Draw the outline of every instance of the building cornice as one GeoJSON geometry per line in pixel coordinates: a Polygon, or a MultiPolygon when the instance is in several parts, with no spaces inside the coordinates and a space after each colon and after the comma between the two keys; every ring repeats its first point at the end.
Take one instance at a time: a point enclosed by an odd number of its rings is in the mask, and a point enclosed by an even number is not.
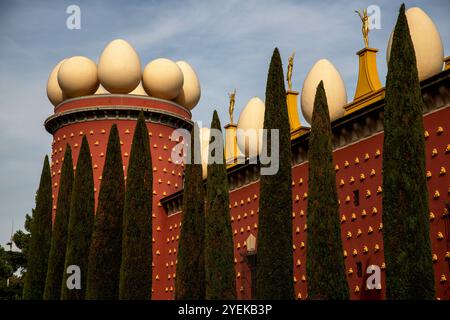
{"type": "Polygon", "coordinates": [[[155,108],[118,105],[108,105],[106,106],[100,106],[79,108],[57,113],[49,117],[45,120],[44,125],[47,131],[52,134],[60,128],[70,124],[82,122],[104,120],[137,120],[140,111],[143,111],[146,121],[165,125],[174,128],[183,128],[189,130],[192,126],[193,122],[175,113],[168,111],[155,108]]]}
{"type": "MultiPolygon", "coordinates": [[[[65,105],[71,104],[84,101],[97,101],[95,100],[102,101],[106,99],[111,100],[115,100],[120,101],[133,99],[132,100],[140,101],[140,103],[145,104],[156,102],[161,103],[172,106],[185,112],[191,116],[190,110],[178,104],[173,101],[159,98],[140,95],[128,94],[96,94],[94,95],[84,96],[67,99],[58,104],[54,109],[54,113],[58,113],[65,105]]],[[[138,104],[139,106],[142,104],[138,104]]]]}

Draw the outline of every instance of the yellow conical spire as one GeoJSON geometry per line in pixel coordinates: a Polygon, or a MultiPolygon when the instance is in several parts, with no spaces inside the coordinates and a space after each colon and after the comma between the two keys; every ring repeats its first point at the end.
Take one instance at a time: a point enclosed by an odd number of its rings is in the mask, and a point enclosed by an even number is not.
{"type": "Polygon", "coordinates": [[[376,60],[376,54],[378,50],[374,48],[367,48],[367,47],[357,52],[359,59],[359,69],[358,80],[353,102],[349,103],[345,108],[347,114],[360,109],[384,97],[384,90],[379,79],[376,60]]]}
{"type": "Polygon", "coordinates": [[[288,89],[290,90],[287,90],[286,95],[288,111],[289,120],[290,124],[291,132],[301,127],[301,124],[299,118],[298,111],[298,107],[297,103],[299,92],[292,90],[288,89]]]}
{"type": "Polygon", "coordinates": [[[227,164],[231,164],[231,163],[235,162],[238,156],[237,139],[236,131],[237,127],[237,125],[230,123],[225,126],[225,160],[227,164]]]}
{"type": "Polygon", "coordinates": [[[357,87],[355,92],[354,101],[381,88],[382,86],[379,77],[377,69],[376,58],[377,49],[369,48],[365,48],[357,52],[357,54],[359,57],[359,71],[357,87]]]}
{"type": "Polygon", "coordinates": [[[300,120],[298,112],[298,104],[297,104],[299,92],[292,90],[288,89],[286,92],[287,106],[288,110],[288,114],[290,126],[291,135],[291,139],[294,139],[307,132],[309,132],[309,128],[302,126],[300,120]]]}
{"type": "Polygon", "coordinates": [[[229,109],[230,123],[225,126],[225,160],[228,165],[235,163],[238,156],[237,137],[236,133],[237,125],[233,123],[233,116],[235,103],[236,89],[234,91],[228,94],[229,98],[229,109]]]}

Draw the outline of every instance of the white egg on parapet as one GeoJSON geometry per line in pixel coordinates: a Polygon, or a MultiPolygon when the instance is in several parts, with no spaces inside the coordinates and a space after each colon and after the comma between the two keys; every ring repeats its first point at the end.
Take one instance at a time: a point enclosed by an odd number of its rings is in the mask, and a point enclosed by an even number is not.
{"type": "Polygon", "coordinates": [[[259,97],[254,97],[249,100],[247,104],[240,114],[237,125],[237,135],[236,133],[238,147],[239,151],[246,157],[252,158],[257,156],[261,153],[262,145],[264,120],[265,106],[264,102],[259,97]]]}
{"type": "Polygon", "coordinates": [[[63,93],[61,88],[59,85],[57,77],[58,72],[61,65],[66,59],[63,59],[54,67],[49,76],[47,83],[47,90],[46,88],[48,98],[54,106],[56,106],[64,100],[63,93]]]}
{"type": "MultiPolygon", "coordinates": [[[[412,42],[414,47],[418,72],[419,78],[420,81],[428,78],[442,71],[443,67],[444,51],[442,41],[438,30],[431,18],[421,9],[417,7],[413,7],[405,11],[412,42]]],[[[393,30],[388,43],[387,52],[387,61],[389,65],[391,47],[393,38],[393,30]]]]}
{"type": "Polygon", "coordinates": [[[58,83],[63,92],[64,96],[68,98],[72,98],[77,97],[94,94],[97,90],[99,85],[97,74],[97,66],[94,61],[86,57],[80,56],[75,56],[65,60],[61,65],[58,71],[57,76],[58,83]]]}
{"type": "Polygon", "coordinates": [[[139,56],[134,48],[126,41],[122,39],[116,39],[109,43],[104,49],[99,59],[98,70],[98,74],[99,80],[105,89],[111,93],[124,94],[131,92],[139,85],[141,78],[141,64],[139,56]]]}
{"type": "Polygon", "coordinates": [[[177,64],[171,60],[163,58],[159,58],[152,61],[145,66],[142,76],[142,81],[143,87],[149,96],[155,97],[168,100],[172,100],[179,95],[183,87],[183,72],[177,64]]]}
{"type": "Polygon", "coordinates": [[[338,118],[343,116],[345,111],[344,107],[347,103],[347,95],[345,85],[338,71],[330,61],[326,59],[321,59],[315,63],[304,80],[301,95],[301,105],[302,113],[306,121],[311,124],[312,115],[313,111],[316,92],[317,87],[321,80],[323,81],[329,109],[330,121],[334,121],[338,118]]]}
{"type": "Polygon", "coordinates": [[[196,106],[199,101],[201,94],[201,89],[199,80],[197,75],[191,66],[187,62],[183,61],[177,61],[176,63],[182,71],[183,75],[183,83],[182,90],[174,100],[178,104],[183,106],[190,110],[192,110],[196,106]]]}

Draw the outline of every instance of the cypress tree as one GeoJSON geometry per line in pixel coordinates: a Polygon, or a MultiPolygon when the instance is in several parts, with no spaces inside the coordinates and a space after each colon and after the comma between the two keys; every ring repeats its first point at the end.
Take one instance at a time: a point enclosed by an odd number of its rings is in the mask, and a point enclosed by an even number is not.
{"type": "MultiPolygon", "coordinates": [[[[212,158],[217,150],[212,149],[209,155],[207,179],[207,196],[205,226],[205,264],[206,286],[206,299],[211,300],[229,300],[236,299],[236,292],[234,258],[234,253],[229,206],[229,190],[227,173],[225,161],[223,155],[221,163],[212,163],[212,158]]],[[[221,126],[217,111],[214,111],[213,117],[211,125],[211,130],[219,130],[221,133],[221,126]]],[[[215,143],[223,148],[223,138],[221,134],[215,143]]]]}
{"type": "Polygon", "coordinates": [[[119,287],[122,245],[122,233],[125,186],[119,134],[117,127],[115,124],[111,128],[102,177],[102,181],[98,201],[89,255],[86,298],[96,300],[117,300],[119,295],[119,287]]]}
{"type": "Polygon", "coordinates": [[[119,298],[128,300],[132,299],[139,300],[144,300],[151,299],[152,277],[152,165],[148,133],[143,113],[141,112],[137,122],[133,138],[127,176],[123,221],[122,259],[120,275],[119,298]]]}
{"type": "Polygon", "coordinates": [[[175,300],[200,300],[205,299],[205,262],[204,251],[205,247],[204,243],[205,237],[205,193],[202,176],[202,164],[198,160],[196,164],[194,148],[199,156],[200,143],[198,127],[196,125],[191,129],[190,154],[189,152],[191,162],[185,165],[183,199],[182,222],[183,227],[180,234],[179,246],[177,260],[175,300]]]}
{"type": "Polygon", "coordinates": [[[23,299],[28,300],[41,300],[43,296],[45,285],[49,254],[51,242],[52,222],[52,186],[50,169],[48,155],[44,160],[39,186],[36,196],[36,207],[32,219],[31,234],[31,238],[29,246],[27,261],[27,269],[23,292],[23,299]]]}
{"type": "Polygon", "coordinates": [[[65,263],[62,282],[61,297],[64,300],[85,300],[88,258],[94,220],[94,188],[92,164],[89,145],[86,136],[83,136],[82,142],[77,162],[75,175],[71,198],[65,263]],[[76,283],[67,278],[77,273],[67,274],[67,268],[72,265],[78,266],[80,271],[80,278],[81,288],[68,289],[67,282],[76,283]]]}
{"type": "Polygon", "coordinates": [[[402,4],[394,31],[386,84],[386,89],[384,121],[383,170],[383,228],[384,251],[386,262],[386,282],[388,299],[434,299],[435,295],[428,216],[428,196],[425,172],[425,144],[423,136],[424,129],[423,122],[423,103],[419,81],[413,44],[411,39],[404,4],[402,4]]]}
{"type": "Polygon", "coordinates": [[[307,214],[307,262],[306,266],[308,293],[309,299],[326,299],[341,300],[349,298],[348,286],[346,278],[339,215],[339,207],[332,153],[332,136],[329,112],[326,95],[322,80],[317,88],[315,97],[308,151],[309,169],[307,214]]]}
{"type": "Polygon", "coordinates": [[[74,177],[72,155],[70,145],[67,143],[64,157],[59,184],[60,186],[57,201],[57,208],[53,228],[50,253],[44,295],[44,299],[49,300],[59,300],[61,297],[61,285],[64,271],[65,255],[66,250],[71,197],[74,177]]]}
{"type": "MultiPolygon", "coordinates": [[[[292,215],[291,166],[292,157],[291,151],[290,128],[287,107],[281,58],[277,47],[273,53],[269,68],[266,87],[264,129],[268,129],[266,146],[267,154],[271,155],[271,129],[278,130],[279,136],[279,158],[274,160],[279,162],[279,169],[274,175],[261,175],[260,180],[259,225],[258,234],[256,280],[256,295],[257,299],[283,300],[294,299],[292,241],[292,215]]],[[[271,164],[261,164],[262,168],[271,164]]]]}

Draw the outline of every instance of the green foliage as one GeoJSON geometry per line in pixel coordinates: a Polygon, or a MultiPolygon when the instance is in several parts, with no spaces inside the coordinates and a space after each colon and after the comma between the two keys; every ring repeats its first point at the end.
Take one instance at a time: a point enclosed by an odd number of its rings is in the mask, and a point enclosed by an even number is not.
{"type": "Polygon", "coordinates": [[[6,250],[0,245],[0,300],[18,300],[22,298],[22,295],[24,283],[24,276],[23,271],[26,265],[26,259],[21,251],[14,251],[6,250]]]}
{"type": "MultiPolygon", "coordinates": [[[[278,129],[279,137],[278,145],[279,149],[279,168],[276,174],[270,175],[261,175],[260,180],[259,226],[258,233],[256,278],[256,299],[287,300],[294,299],[293,275],[292,234],[292,217],[291,164],[292,159],[291,152],[290,127],[287,109],[286,96],[281,59],[278,49],[276,48],[273,53],[269,68],[266,89],[264,127],[267,131],[267,155],[272,155],[271,144],[271,129],[278,129]]],[[[262,168],[270,164],[261,164],[262,168]]]]}
{"type": "Polygon", "coordinates": [[[53,229],[48,268],[44,295],[44,299],[49,300],[59,300],[61,296],[61,285],[64,272],[65,257],[67,242],[68,229],[71,197],[74,177],[72,155],[70,145],[67,143],[61,172],[60,185],[57,201],[57,207],[53,229]]]}
{"type": "Polygon", "coordinates": [[[83,138],[77,163],[71,198],[68,229],[67,243],[61,293],[61,299],[66,300],[85,300],[88,258],[94,219],[94,187],[92,166],[92,162],[89,145],[85,135],[83,138]],[[81,289],[69,289],[67,286],[67,278],[72,274],[67,274],[67,268],[72,265],[79,266],[81,273],[81,289]]]}
{"type": "MultiPolygon", "coordinates": [[[[236,299],[236,292],[233,244],[229,206],[229,190],[226,166],[222,150],[222,163],[212,163],[211,159],[218,150],[210,150],[210,159],[208,162],[207,187],[207,196],[205,226],[205,264],[206,286],[206,299],[211,300],[227,300],[236,299]]],[[[211,129],[221,130],[220,121],[216,110],[214,112],[211,125],[211,129]]],[[[223,139],[220,135],[220,143],[215,142],[223,148],[223,139]]]]}
{"type": "Polygon", "coordinates": [[[132,299],[137,300],[147,300],[151,298],[152,278],[152,172],[152,163],[150,153],[150,145],[146,123],[143,113],[141,112],[137,122],[133,138],[127,176],[123,222],[122,259],[120,274],[119,298],[128,300],[132,299]]]}
{"type": "Polygon", "coordinates": [[[26,300],[41,300],[43,297],[50,247],[52,227],[52,186],[50,169],[48,156],[46,156],[44,162],[39,186],[36,197],[36,206],[32,220],[31,231],[31,238],[29,246],[29,250],[27,260],[27,271],[24,285],[23,298],[26,300]]]}
{"type": "MultiPolygon", "coordinates": [[[[24,280],[26,272],[27,259],[26,255],[31,237],[31,223],[32,219],[30,215],[27,214],[25,218],[25,229],[27,233],[21,230],[16,231],[12,237],[12,241],[20,251],[5,250],[1,245],[0,248],[0,300],[18,300],[22,298],[24,284],[24,280]]],[[[33,215],[35,210],[33,208],[33,215]]]]}
{"type": "Polygon", "coordinates": [[[204,255],[205,241],[205,193],[202,176],[202,164],[194,161],[194,147],[199,155],[200,143],[198,133],[198,127],[195,125],[191,131],[190,151],[191,163],[185,166],[184,186],[183,197],[182,223],[183,227],[181,230],[177,260],[175,300],[200,300],[205,299],[205,259],[204,255]]]}
{"type": "MultiPolygon", "coordinates": [[[[24,259],[25,259],[25,263],[20,267],[26,268],[26,259],[30,242],[31,237],[31,233],[32,217],[26,213],[24,226],[26,233],[21,230],[17,230],[13,235],[12,240],[16,246],[16,247],[20,249],[24,259]]],[[[32,213],[34,216],[34,209],[32,209],[32,213]]]]}
{"type": "Polygon", "coordinates": [[[0,247],[0,281],[5,280],[21,269],[26,261],[23,256],[22,252],[18,251],[5,250],[1,245],[0,247]]]}
{"type": "Polygon", "coordinates": [[[7,251],[0,245],[0,300],[17,300],[21,299],[23,288],[23,277],[14,275],[14,274],[18,269],[18,265],[22,263],[23,257],[23,253],[16,251],[7,251]]]}
{"type": "Polygon", "coordinates": [[[384,120],[383,171],[383,232],[384,250],[386,262],[387,299],[434,299],[435,295],[428,215],[428,196],[425,172],[425,144],[423,136],[423,103],[419,81],[414,50],[405,13],[405,8],[402,4],[394,31],[386,84],[386,90],[384,120]]]}
{"type": "Polygon", "coordinates": [[[314,104],[308,153],[309,167],[308,194],[307,221],[307,263],[306,268],[309,299],[343,300],[349,298],[349,294],[345,271],[339,214],[339,207],[332,153],[332,134],[327,99],[322,80],[317,87],[314,104]]]}
{"type": "Polygon", "coordinates": [[[99,300],[117,300],[119,296],[119,287],[122,245],[122,230],[125,187],[119,133],[115,123],[111,128],[104,167],[102,175],[102,181],[98,201],[97,211],[95,217],[94,227],[89,255],[87,287],[86,299],[99,300]]]}

